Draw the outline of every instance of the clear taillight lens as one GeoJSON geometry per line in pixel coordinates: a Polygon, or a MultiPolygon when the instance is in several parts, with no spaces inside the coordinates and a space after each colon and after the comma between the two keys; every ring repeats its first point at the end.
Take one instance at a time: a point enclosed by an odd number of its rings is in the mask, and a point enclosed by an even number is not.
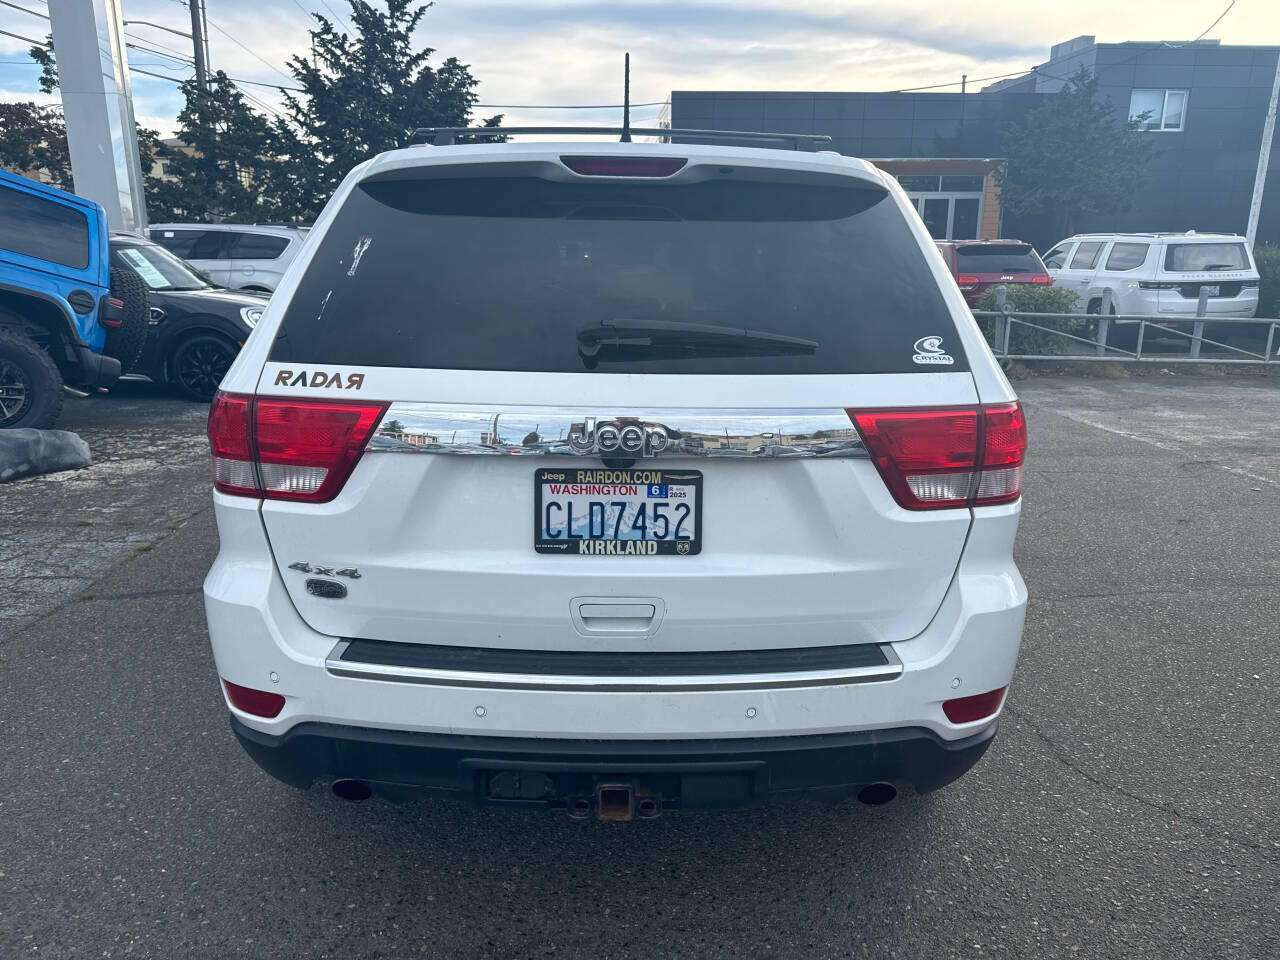
{"type": "Polygon", "coordinates": [[[914,510],[941,509],[1012,502],[1020,496],[1023,463],[1026,447],[1026,428],[1020,405],[1016,402],[971,408],[950,408],[848,411],[890,492],[901,507],[914,510]]]}
{"type": "Polygon", "coordinates": [[[360,403],[320,400],[291,400],[269,397],[255,397],[217,393],[210,410],[209,436],[214,462],[215,489],[231,494],[310,502],[326,502],[338,495],[353,469],[386,408],[386,403],[360,403]]]}

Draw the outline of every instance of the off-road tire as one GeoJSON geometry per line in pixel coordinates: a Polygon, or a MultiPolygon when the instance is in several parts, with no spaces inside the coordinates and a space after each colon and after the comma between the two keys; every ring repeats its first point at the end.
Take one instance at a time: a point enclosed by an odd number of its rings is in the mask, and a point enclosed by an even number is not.
{"type": "Polygon", "coordinates": [[[150,311],[147,286],[138,274],[124,268],[114,267],[110,269],[111,295],[124,301],[123,322],[119,328],[107,328],[104,353],[120,361],[122,375],[131,372],[140,357],[149,326],[150,311]]]}
{"type": "Polygon", "coordinates": [[[48,429],[57,421],[64,399],[62,376],[49,354],[23,333],[0,326],[0,428],[25,428],[48,429]]]}

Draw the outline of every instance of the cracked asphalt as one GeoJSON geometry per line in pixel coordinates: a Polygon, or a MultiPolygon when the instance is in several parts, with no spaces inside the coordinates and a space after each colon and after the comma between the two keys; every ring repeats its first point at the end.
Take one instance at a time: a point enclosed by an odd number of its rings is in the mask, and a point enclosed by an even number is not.
{"type": "Polygon", "coordinates": [[[318,790],[300,794],[261,775],[230,737],[209,653],[198,587],[216,548],[202,437],[204,410],[139,386],[68,405],[62,426],[82,432],[96,456],[91,470],[0,486],[0,772],[0,957],[664,957],[1280,957],[1280,561],[1275,532],[1280,509],[1280,382],[1273,378],[1150,375],[1141,379],[1036,379],[1017,384],[1028,410],[1032,447],[1018,557],[1033,594],[1016,682],[995,745],[972,774],[945,791],[878,809],[804,801],[740,813],[677,817],[619,827],[439,802],[347,805],[318,790]]]}

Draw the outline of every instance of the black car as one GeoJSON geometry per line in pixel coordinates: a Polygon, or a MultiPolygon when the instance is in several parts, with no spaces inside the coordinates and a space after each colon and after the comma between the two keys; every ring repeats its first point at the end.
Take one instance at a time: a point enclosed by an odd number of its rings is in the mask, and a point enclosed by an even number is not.
{"type": "Polygon", "coordinates": [[[171,383],[188,398],[209,401],[242,344],[255,326],[267,302],[267,296],[231,291],[213,286],[190,266],[156,243],[132,234],[117,234],[110,237],[111,264],[137,273],[148,288],[151,316],[147,338],[132,371],[144,374],[154,381],[171,383]]]}

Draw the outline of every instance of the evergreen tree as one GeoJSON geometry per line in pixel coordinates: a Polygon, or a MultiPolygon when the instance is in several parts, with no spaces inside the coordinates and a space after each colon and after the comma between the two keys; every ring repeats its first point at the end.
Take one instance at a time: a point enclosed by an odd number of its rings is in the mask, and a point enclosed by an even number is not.
{"type": "Polygon", "coordinates": [[[1083,69],[1069,80],[1061,92],[1045,97],[1043,102],[1005,130],[1001,149],[1009,163],[997,176],[1003,209],[1017,216],[1045,214],[1054,219],[1058,237],[1074,234],[1080,216],[1126,209],[1147,176],[1147,166],[1154,155],[1153,138],[1140,132],[1138,123],[1120,118],[1110,101],[1098,99],[1098,81],[1083,69]]]}
{"type": "MultiPolygon", "coordinates": [[[[279,153],[290,156],[303,149],[311,152],[310,162],[281,167],[277,193],[300,197],[308,213],[315,214],[351,168],[381,151],[405,145],[410,132],[419,127],[468,125],[477,96],[469,66],[451,57],[434,67],[429,62],[436,49],[416,47],[411,37],[430,6],[409,0],[387,0],[385,13],[362,0],[349,0],[354,36],[339,31],[325,16],[314,14],[318,27],[310,31],[316,63],[296,55],[287,64],[304,92],[285,95],[289,123],[275,123],[279,153]]],[[[484,120],[485,125],[498,126],[500,115],[484,120]]]]}

